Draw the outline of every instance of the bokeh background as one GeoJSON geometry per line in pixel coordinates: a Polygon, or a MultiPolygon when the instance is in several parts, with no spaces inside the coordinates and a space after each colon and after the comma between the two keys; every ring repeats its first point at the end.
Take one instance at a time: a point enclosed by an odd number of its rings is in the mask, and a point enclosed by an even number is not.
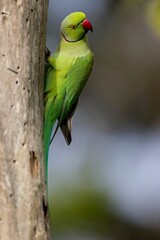
{"type": "Polygon", "coordinates": [[[59,30],[62,19],[68,14],[74,11],[84,11],[94,27],[94,34],[88,33],[90,46],[95,55],[95,65],[91,76],[81,96],[73,124],[73,140],[71,146],[67,146],[60,131],[56,136],[50,148],[49,163],[49,198],[54,240],[130,240],[160,240],[160,0],[96,0],[92,1],[86,0],[50,0],[48,22],[47,46],[53,52],[59,43],[59,30]]]}

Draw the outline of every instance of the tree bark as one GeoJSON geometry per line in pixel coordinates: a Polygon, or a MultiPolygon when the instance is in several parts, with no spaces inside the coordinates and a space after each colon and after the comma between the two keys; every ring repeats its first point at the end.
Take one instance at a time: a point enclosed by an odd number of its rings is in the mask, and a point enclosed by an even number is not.
{"type": "Polygon", "coordinates": [[[44,64],[44,55],[46,32],[46,25],[48,1],[44,0],[1,0],[0,3],[0,95],[0,240],[41,240],[49,239],[49,223],[46,190],[44,165],[43,142],[42,138],[43,132],[43,86],[44,64]]]}

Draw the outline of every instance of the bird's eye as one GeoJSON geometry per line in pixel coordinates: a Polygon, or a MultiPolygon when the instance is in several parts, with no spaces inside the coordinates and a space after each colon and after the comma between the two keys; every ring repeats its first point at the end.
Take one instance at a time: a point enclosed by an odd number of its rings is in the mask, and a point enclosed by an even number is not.
{"type": "Polygon", "coordinates": [[[71,30],[72,29],[76,29],[76,26],[74,25],[70,25],[71,30]]]}

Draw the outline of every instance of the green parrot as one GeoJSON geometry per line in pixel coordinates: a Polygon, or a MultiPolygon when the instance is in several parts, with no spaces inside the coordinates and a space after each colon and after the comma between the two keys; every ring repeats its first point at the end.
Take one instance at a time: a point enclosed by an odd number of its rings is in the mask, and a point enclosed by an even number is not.
{"type": "Polygon", "coordinates": [[[87,81],[92,70],[93,63],[94,59],[93,54],[89,48],[87,39],[86,34],[89,30],[93,31],[92,25],[88,20],[83,12],[73,12],[64,19],[61,24],[61,37],[59,46],[56,51],[52,55],[48,57],[45,70],[44,103],[45,110],[44,117],[44,149],[46,169],[47,172],[48,156],[49,146],[59,128],[60,127],[68,146],[71,142],[71,132],[72,118],[77,106],[78,99],[87,81]],[[52,130],[56,121],[57,121],[57,125],[54,133],[51,139],[52,130]]]}

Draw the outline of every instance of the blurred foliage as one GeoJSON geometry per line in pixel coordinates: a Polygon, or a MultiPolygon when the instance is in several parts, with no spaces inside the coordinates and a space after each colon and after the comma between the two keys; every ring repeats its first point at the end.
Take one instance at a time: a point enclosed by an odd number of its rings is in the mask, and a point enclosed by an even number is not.
{"type": "Polygon", "coordinates": [[[147,11],[148,15],[148,19],[151,26],[158,35],[159,33],[159,38],[160,36],[160,1],[158,0],[153,0],[155,1],[151,1],[148,5],[147,11]]]}
{"type": "Polygon", "coordinates": [[[74,178],[73,180],[73,175],[69,180],[65,182],[55,186],[54,191],[52,187],[52,192],[49,196],[49,203],[51,224],[51,228],[53,232],[53,240],[66,239],[74,240],[79,239],[83,239],[84,235],[86,239],[109,240],[159,240],[160,230],[153,229],[148,226],[145,227],[130,221],[127,217],[123,217],[119,212],[112,208],[111,205],[112,199],[103,191],[103,187],[101,191],[95,183],[94,179],[96,176],[99,180],[100,177],[97,165],[92,165],[91,162],[92,159],[89,160],[89,155],[84,162],[74,178]]]}
{"type": "MultiPolygon", "coordinates": [[[[116,8],[120,6],[131,7],[131,8],[136,7],[144,6],[144,5],[146,2],[146,0],[111,0],[109,5],[112,7],[116,7],[116,8]]],[[[151,0],[147,0],[149,1],[151,0]]]]}
{"type": "Polygon", "coordinates": [[[132,5],[137,5],[146,3],[146,0],[121,0],[122,3],[131,5],[134,6],[132,5]]]}
{"type": "MultiPolygon", "coordinates": [[[[110,239],[109,236],[113,239],[124,240],[159,240],[160,231],[150,229],[137,226],[122,218],[113,214],[107,203],[106,198],[103,194],[91,189],[86,190],[78,188],[76,188],[67,193],[65,189],[61,189],[61,191],[55,191],[54,196],[50,196],[50,206],[51,222],[51,226],[54,231],[54,240],[59,239],[59,236],[70,236],[71,239],[77,232],[81,236],[87,234],[88,236],[93,234],[97,240],[104,239],[110,239]]],[[[69,239],[69,237],[66,238],[69,239]]]]}
{"type": "MultiPolygon", "coordinates": [[[[107,133],[106,129],[113,129],[129,127],[150,128],[159,124],[160,118],[160,17],[160,0],[111,0],[108,11],[106,2],[106,12],[98,19],[93,19],[95,22],[94,35],[91,36],[90,44],[95,54],[95,63],[92,75],[81,98],[79,109],[86,110],[89,119],[89,123],[99,130],[102,125],[103,133],[107,133]]],[[[109,201],[103,192],[97,192],[90,184],[84,176],[86,174],[81,172],[80,176],[73,177],[77,182],[81,178],[85,179],[82,186],[76,185],[69,191],[67,185],[54,190],[50,196],[50,202],[51,222],[54,232],[54,240],[59,239],[58,236],[65,235],[80,233],[80,235],[87,232],[96,235],[98,240],[102,239],[135,240],[160,240],[160,231],[137,225],[132,223],[118,215],[114,215],[109,205],[109,201]]],[[[98,177],[94,172],[93,177],[98,177]]],[[[89,144],[89,149],[92,150],[89,144]]]]}
{"type": "MultiPolygon", "coordinates": [[[[152,24],[148,20],[149,11],[154,12],[153,15],[155,16],[158,11],[159,2],[155,0],[150,0],[146,1],[137,1],[139,2],[131,1],[121,1],[122,5],[117,3],[106,19],[105,17],[102,22],[106,27],[104,32],[103,27],[97,30],[99,34],[94,36],[93,48],[95,53],[95,62],[93,79],[89,82],[91,90],[87,94],[87,99],[91,98],[88,94],[93,95],[88,105],[94,105],[96,110],[93,109],[93,117],[95,113],[97,109],[97,115],[105,118],[106,127],[123,128],[130,126],[143,128],[144,127],[150,128],[151,127],[158,124],[160,117],[160,109],[159,105],[160,99],[160,73],[159,69],[160,55],[160,44],[159,37],[154,34],[152,24]],[[153,6],[157,6],[155,12],[148,9],[153,9],[153,6]],[[128,2],[134,2],[134,4],[128,4],[128,2]]],[[[159,14],[157,13],[157,17],[154,18],[159,20],[159,14]]]]}
{"type": "Polygon", "coordinates": [[[106,206],[106,202],[103,195],[95,192],[90,189],[86,190],[77,188],[72,191],[74,192],[68,192],[66,193],[64,189],[59,192],[55,192],[54,196],[52,201],[52,196],[50,197],[51,221],[53,225],[53,229],[60,232],[67,231],[68,229],[73,231],[73,232],[78,230],[81,231],[94,231],[102,234],[106,232],[107,227],[108,217],[106,206]]]}

